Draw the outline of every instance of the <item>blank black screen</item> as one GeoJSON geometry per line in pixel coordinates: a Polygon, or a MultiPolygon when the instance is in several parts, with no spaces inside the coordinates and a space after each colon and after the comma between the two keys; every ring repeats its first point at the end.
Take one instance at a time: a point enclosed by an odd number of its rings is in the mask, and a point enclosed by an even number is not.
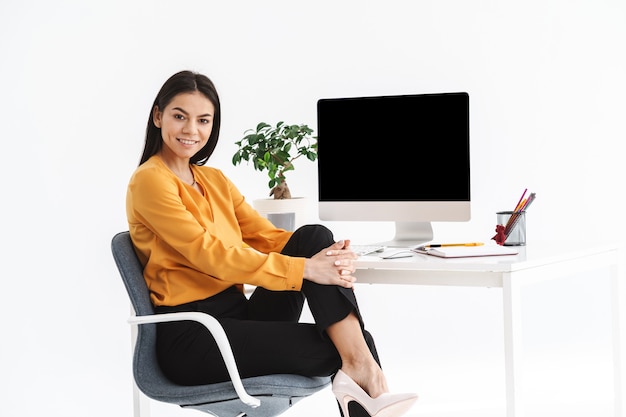
{"type": "Polygon", "coordinates": [[[470,201],[469,97],[467,93],[415,94],[414,95],[320,99],[317,106],[318,114],[318,173],[320,201],[470,201]]]}

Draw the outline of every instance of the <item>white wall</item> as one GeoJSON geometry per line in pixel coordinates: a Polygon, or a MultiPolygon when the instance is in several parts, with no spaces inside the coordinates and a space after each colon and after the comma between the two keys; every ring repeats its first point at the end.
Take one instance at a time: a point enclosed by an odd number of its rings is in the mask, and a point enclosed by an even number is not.
{"type": "MultiPolygon", "coordinates": [[[[525,187],[539,195],[528,215],[528,240],[618,241],[624,243],[623,180],[625,171],[620,152],[626,135],[626,54],[626,3],[618,0],[442,1],[213,1],[111,1],[99,2],[26,0],[0,3],[0,118],[2,137],[2,281],[0,367],[4,388],[0,393],[0,415],[110,416],[130,415],[130,362],[126,297],[109,253],[111,235],[126,228],[124,209],[125,185],[139,158],[150,104],[165,78],[180,69],[198,70],[212,77],[221,94],[224,115],[221,142],[210,164],[222,168],[251,200],[266,195],[265,178],[250,167],[231,167],[234,141],[261,120],[316,124],[315,103],[321,97],[450,91],[469,91],[471,100],[473,222],[460,225],[435,224],[437,238],[489,238],[493,232],[496,211],[511,208],[525,187]]],[[[375,334],[386,351],[391,384],[421,391],[425,410],[502,397],[499,338],[500,305],[496,290],[413,288],[402,291],[362,287],[362,297],[375,334]],[[415,322],[400,322],[380,309],[379,296],[388,300],[410,294],[415,322]],[[496,377],[495,384],[473,383],[476,373],[496,377]],[[411,383],[401,379],[409,368],[411,383]]],[[[598,314],[589,323],[590,338],[578,328],[554,342],[561,354],[568,346],[597,340],[592,349],[602,349],[606,323],[604,294],[605,280],[600,276],[594,285],[582,281],[568,289],[570,304],[559,298],[557,309],[576,313],[583,302],[598,314]]],[[[315,165],[300,165],[289,180],[296,193],[315,198],[315,165]]],[[[331,224],[339,236],[360,239],[386,237],[392,225],[374,227],[365,235],[361,224],[331,224]]],[[[539,347],[550,329],[540,313],[534,327],[539,347]]],[[[538,291],[527,296],[547,311],[553,306],[538,291]]],[[[346,178],[338,166],[338,181],[346,178]]]]}

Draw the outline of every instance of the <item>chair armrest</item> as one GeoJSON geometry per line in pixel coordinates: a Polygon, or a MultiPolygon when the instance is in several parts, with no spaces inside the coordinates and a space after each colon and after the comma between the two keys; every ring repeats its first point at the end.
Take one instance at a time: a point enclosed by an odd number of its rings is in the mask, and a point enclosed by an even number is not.
{"type": "Polygon", "coordinates": [[[208,314],[200,312],[175,312],[161,314],[138,316],[133,316],[128,319],[129,324],[140,324],[179,321],[189,320],[199,322],[207,328],[215,339],[235,389],[241,401],[251,407],[255,408],[260,405],[260,400],[251,396],[246,392],[240,377],[228,338],[221,325],[214,317],[208,314]]]}

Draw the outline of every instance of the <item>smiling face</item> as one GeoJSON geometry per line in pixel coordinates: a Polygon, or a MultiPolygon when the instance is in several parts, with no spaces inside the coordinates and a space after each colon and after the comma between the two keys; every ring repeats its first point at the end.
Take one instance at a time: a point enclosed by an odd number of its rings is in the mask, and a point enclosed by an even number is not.
{"type": "Polygon", "coordinates": [[[163,159],[173,162],[188,164],[191,157],[201,150],[208,140],[213,127],[213,119],[215,112],[215,108],[212,102],[199,91],[177,94],[166,107],[161,110],[155,107],[153,111],[153,120],[155,125],[160,128],[163,142],[163,147],[160,153],[163,159]]]}

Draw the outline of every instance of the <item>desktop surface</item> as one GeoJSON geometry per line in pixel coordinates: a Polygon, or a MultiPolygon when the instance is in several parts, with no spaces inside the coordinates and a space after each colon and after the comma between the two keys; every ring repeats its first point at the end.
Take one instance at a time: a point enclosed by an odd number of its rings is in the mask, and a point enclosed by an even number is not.
{"type": "MultiPolygon", "coordinates": [[[[516,255],[471,257],[461,258],[442,258],[426,254],[412,253],[410,257],[391,259],[382,259],[379,254],[361,256],[356,262],[357,270],[355,274],[358,282],[360,270],[368,269],[443,270],[451,270],[510,272],[530,268],[548,263],[556,263],[583,256],[610,251],[617,251],[617,244],[607,244],[595,247],[585,247],[575,243],[565,244],[556,244],[552,242],[534,242],[528,245],[516,247],[520,252],[516,255]]],[[[394,247],[394,251],[401,250],[394,247]]]]}

